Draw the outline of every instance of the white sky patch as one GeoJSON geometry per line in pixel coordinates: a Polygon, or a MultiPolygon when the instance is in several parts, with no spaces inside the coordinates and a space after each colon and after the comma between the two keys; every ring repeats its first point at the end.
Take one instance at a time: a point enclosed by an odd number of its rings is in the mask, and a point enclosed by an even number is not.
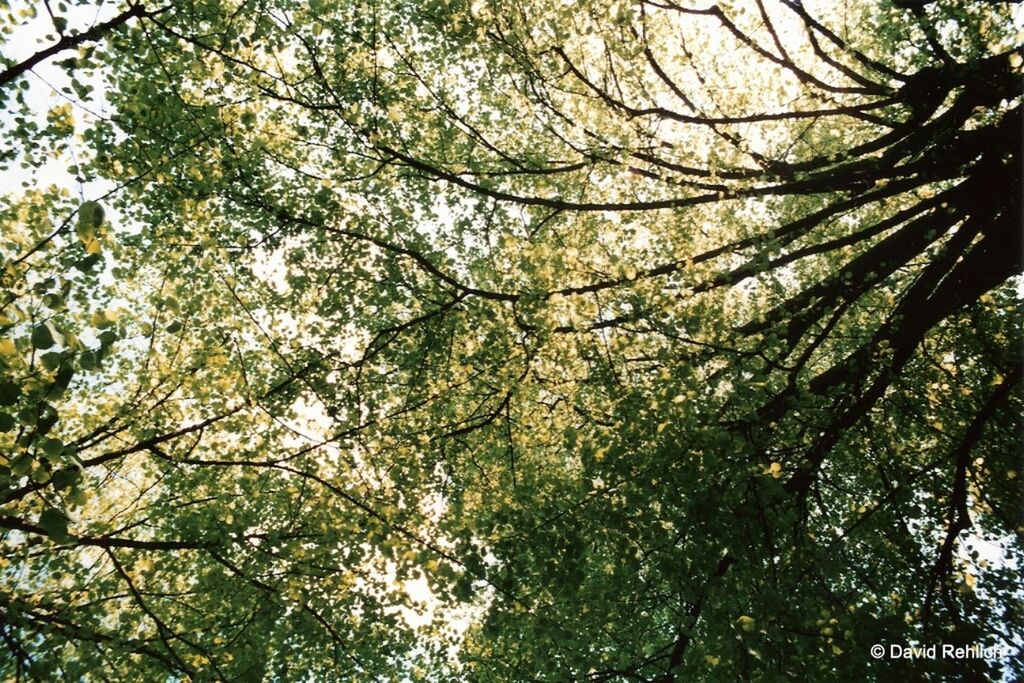
{"type": "Polygon", "coordinates": [[[253,260],[252,270],[257,277],[280,295],[286,295],[291,289],[287,280],[288,268],[285,259],[287,248],[283,247],[272,250],[263,249],[260,255],[253,260]]]}
{"type": "MultiPolygon", "coordinates": [[[[70,103],[75,121],[75,134],[69,142],[73,154],[77,145],[81,145],[80,135],[96,118],[97,113],[101,116],[103,85],[99,78],[86,79],[85,84],[93,86],[91,97],[84,101],[75,93],[62,91],[71,84],[64,71],[55,66],[54,62],[77,54],[77,50],[69,49],[41,62],[20,77],[30,85],[24,96],[27,105],[42,121],[46,112],[56,106],[70,103]]],[[[25,22],[16,29],[11,38],[0,46],[0,54],[15,63],[26,59],[57,41],[57,36],[50,18],[41,3],[13,2],[10,9],[13,14],[25,18],[25,22]],[[36,13],[34,18],[29,18],[32,11],[36,13]]],[[[69,189],[86,199],[98,197],[111,190],[110,184],[106,182],[92,183],[87,178],[83,184],[67,169],[74,160],[63,156],[50,161],[35,172],[40,179],[69,189]]],[[[61,14],[69,20],[67,32],[88,30],[91,26],[109,19],[116,13],[112,3],[102,3],[98,6],[70,6],[61,14]]],[[[23,182],[32,180],[32,174],[18,167],[0,170],[0,193],[20,191],[23,182]]]]}

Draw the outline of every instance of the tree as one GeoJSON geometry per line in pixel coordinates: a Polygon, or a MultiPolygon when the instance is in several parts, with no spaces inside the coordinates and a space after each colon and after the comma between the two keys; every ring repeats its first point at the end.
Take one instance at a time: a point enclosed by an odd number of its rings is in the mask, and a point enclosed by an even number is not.
{"type": "Polygon", "coordinates": [[[701,3],[351,3],[205,0],[159,7],[130,3],[74,33],[75,15],[52,16],[53,42],[4,70],[10,128],[25,167],[43,168],[43,153],[77,149],[74,174],[108,183],[96,198],[29,186],[4,215],[3,422],[9,484],[2,513],[5,674],[38,678],[616,680],[853,680],[896,677],[962,681],[1019,676],[1020,618],[1020,326],[1021,14],[1009,3],[954,0],[813,6],[796,0],[701,3]],[[26,74],[56,59],[89,126],[74,123],[70,106],[35,112],[26,74]],[[869,646],[917,643],[1005,647],[1005,658],[872,659],[869,646]]]}

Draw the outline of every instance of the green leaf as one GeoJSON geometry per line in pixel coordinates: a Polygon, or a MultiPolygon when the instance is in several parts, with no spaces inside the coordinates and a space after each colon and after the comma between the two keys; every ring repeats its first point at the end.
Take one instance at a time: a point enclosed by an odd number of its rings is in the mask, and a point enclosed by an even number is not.
{"type": "Polygon", "coordinates": [[[45,434],[49,432],[59,419],[59,415],[57,411],[51,404],[43,402],[37,408],[38,414],[38,418],[36,422],[36,429],[39,434],[45,434]]]}
{"type": "Polygon", "coordinates": [[[10,406],[16,403],[21,394],[21,388],[19,385],[9,381],[0,381],[0,406],[10,406]]]}
{"type": "Polygon", "coordinates": [[[63,297],[57,293],[49,293],[43,297],[43,301],[47,306],[56,311],[62,310],[66,307],[66,303],[63,297]]]}
{"type": "Polygon", "coordinates": [[[59,543],[65,543],[72,539],[68,532],[68,519],[64,513],[58,509],[50,507],[43,511],[40,515],[38,522],[38,526],[42,528],[50,538],[59,543]]]}
{"type": "Polygon", "coordinates": [[[20,410],[17,415],[19,422],[26,426],[31,427],[35,425],[39,417],[38,407],[34,405],[28,405],[20,410]]]}
{"type": "Polygon", "coordinates": [[[52,347],[55,343],[53,332],[49,323],[45,323],[36,326],[33,330],[31,336],[31,343],[35,349],[44,350],[52,347]]]}
{"type": "Polygon", "coordinates": [[[62,358],[62,354],[59,352],[51,352],[43,354],[40,358],[40,361],[44,368],[50,371],[54,370],[60,365],[62,358]]]}
{"type": "Polygon", "coordinates": [[[60,490],[66,489],[71,487],[81,479],[81,473],[77,468],[71,467],[58,470],[52,475],[52,483],[55,489],[60,490]]]}
{"type": "Polygon", "coordinates": [[[64,446],[63,442],[61,440],[54,438],[45,438],[41,440],[41,448],[46,455],[53,457],[59,456],[63,450],[64,446]]]}
{"type": "Polygon", "coordinates": [[[11,472],[17,477],[21,477],[26,475],[31,471],[34,460],[28,453],[23,453],[11,460],[11,472]]]}
{"type": "Polygon", "coordinates": [[[52,384],[47,394],[47,399],[56,399],[67,389],[74,375],[74,367],[69,359],[65,359],[61,364],[52,384]]]}
{"type": "Polygon", "coordinates": [[[83,506],[88,500],[88,494],[85,489],[79,486],[74,486],[68,498],[71,503],[76,506],[83,506]]]}
{"type": "Polygon", "coordinates": [[[88,201],[83,203],[79,210],[76,226],[76,231],[80,238],[84,240],[94,237],[96,232],[102,225],[105,213],[103,208],[97,201],[88,201]]]}
{"type": "Polygon", "coordinates": [[[98,366],[99,361],[94,351],[87,351],[80,354],[78,358],[79,365],[83,370],[88,371],[94,370],[98,366]]]}
{"type": "Polygon", "coordinates": [[[89,254],[78,261],[74,264],[75,268],[84,273],[90,272],[95,266],[103,261],[103,255],[96,253],[89,254]]]}

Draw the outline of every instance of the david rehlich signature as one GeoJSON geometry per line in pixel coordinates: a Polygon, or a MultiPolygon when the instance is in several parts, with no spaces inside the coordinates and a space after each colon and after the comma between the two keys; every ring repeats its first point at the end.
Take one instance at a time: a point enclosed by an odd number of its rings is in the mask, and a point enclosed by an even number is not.
{"type": "Polygon", "coordinates": [[[920,645],[876,644],[870,648],[870,654],[877,659],[987,659],[1000,659],[1010,656],[1009,648],[1001,646],[984,646],[980,644],[965,645],[943,644],[920,645]]]}

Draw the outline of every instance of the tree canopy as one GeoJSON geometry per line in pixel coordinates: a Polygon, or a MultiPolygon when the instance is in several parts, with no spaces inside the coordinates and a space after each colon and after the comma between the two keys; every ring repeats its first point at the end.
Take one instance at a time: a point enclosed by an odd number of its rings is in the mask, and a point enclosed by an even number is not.
{"type": "Polygon", "coordinates": [[[979,0],[634,0],[559,2],[547,0],[177,0],[0,2],[3,200],[0,206],[0,669],[3,680],[164,681],[714,681],[991,680],[1023,676],[1021,437],[1021,97],[1024,18],[1017,3],[979,0]],[[1005,657],[873,658],[871,644],[1002,647],[1005,657]]]}

